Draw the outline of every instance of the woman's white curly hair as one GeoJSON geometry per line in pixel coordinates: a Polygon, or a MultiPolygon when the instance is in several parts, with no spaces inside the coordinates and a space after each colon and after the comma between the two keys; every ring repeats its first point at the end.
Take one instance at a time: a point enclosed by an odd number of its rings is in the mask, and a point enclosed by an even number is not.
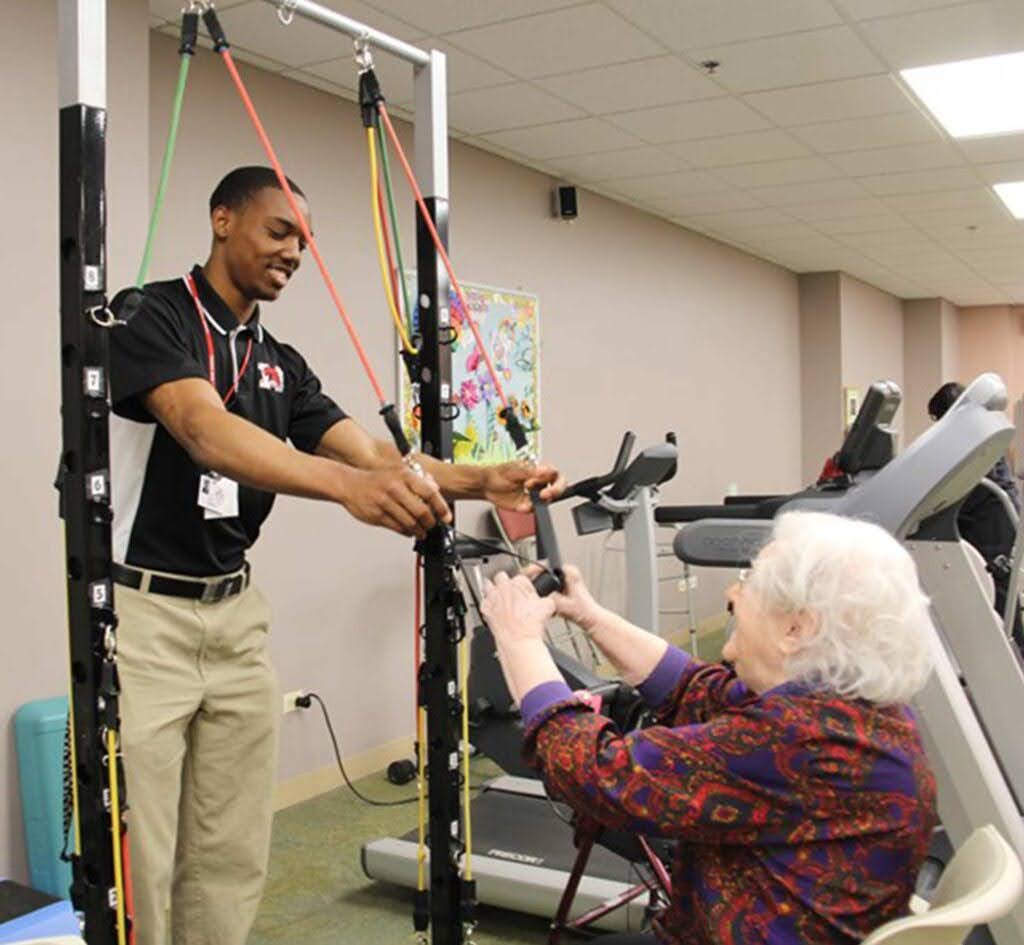
{"type": "Polygon", "coordinates": [[[747,580],[767,610],[784,614],[807,613],[818,630],[786,664],[787,675],[847,698],[859,698],[878,703],[906,703],[924,686],[931,671],[935,633],[929,610],[929,600],[920,588],[916,567],[908,552],[887,531],[867,522],[816,512],[792,512],[781,515],[774,526],[772,543],[757,558],[747,580]]]}

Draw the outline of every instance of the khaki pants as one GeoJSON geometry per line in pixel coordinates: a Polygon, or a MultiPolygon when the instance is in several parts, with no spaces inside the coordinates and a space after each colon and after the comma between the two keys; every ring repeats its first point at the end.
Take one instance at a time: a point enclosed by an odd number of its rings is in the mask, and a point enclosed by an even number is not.
{"type": "Polygon", "coordinates": [[[119,668],[122,691],[122,740],[129,807],[128,822],[137,945],[244,945],[256,913],[266,877],[281,708],[278,684],[265,649],[270,617],[268,603],[254,586],[214,605],[117,586],[116,600],[119,617],[119,668]]]}

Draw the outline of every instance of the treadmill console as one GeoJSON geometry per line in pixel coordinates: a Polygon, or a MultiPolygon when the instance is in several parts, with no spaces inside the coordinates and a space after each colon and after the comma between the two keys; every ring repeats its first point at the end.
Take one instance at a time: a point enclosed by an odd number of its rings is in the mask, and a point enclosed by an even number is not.
{"type": "Polygon", "coordinates": [[[902,400],[902,393],[898,385],[890,381],[880,381],[871,385],[836,458],[836,463],[841,471],[851,477],[861,472],[878,470],[890,462],[895,453],[896,433],[891,424],[902,400]]]}

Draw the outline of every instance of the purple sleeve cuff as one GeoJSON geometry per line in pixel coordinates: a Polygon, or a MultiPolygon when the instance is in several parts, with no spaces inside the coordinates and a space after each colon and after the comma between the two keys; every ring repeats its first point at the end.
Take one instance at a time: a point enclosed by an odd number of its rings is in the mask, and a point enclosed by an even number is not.
{"type": "Polygon", "coordinates": [[[553,680],[539,684],[533,688],[523,697],[520,707],[521,716],[525,726],[529,728],[535,719],[548,708],[557,703],[566,701],[572,698],[572,691],[564,681],[558,680],[553,680]]]}
{"type": "Polygon", "coordinates": [[[692,658],[689,654],[674,646],[669,646],[657,665],[648,677],[639,685],[638,690],[646,704],[656,708],[665,701],[676,687],[692,658]]]}

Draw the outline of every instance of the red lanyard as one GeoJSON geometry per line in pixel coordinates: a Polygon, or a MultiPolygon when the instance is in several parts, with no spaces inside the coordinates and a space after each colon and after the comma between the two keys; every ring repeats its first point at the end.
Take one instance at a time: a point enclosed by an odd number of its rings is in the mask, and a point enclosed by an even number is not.
{"type": "MultiPolygon", "coordinates": [[[[204,311],[199,299],[197,289],[192,275],[188,274],[185,278],[186,284],[195,305],[200,322],[204,330],[208,359],[208,372],[211,385],[217,390],[215,351],[213,339],[204,311]]],[[[250,337],[240,370],[236,376],[232,385],[223,398],[223,402],[226,406],[228,402],[236,393],[238,386],[248,367],[252,351],[253,343],[252,337],[250,337]]],[[[233,345],[235,340],[229,338],[229,343],[233,345]]]]}

